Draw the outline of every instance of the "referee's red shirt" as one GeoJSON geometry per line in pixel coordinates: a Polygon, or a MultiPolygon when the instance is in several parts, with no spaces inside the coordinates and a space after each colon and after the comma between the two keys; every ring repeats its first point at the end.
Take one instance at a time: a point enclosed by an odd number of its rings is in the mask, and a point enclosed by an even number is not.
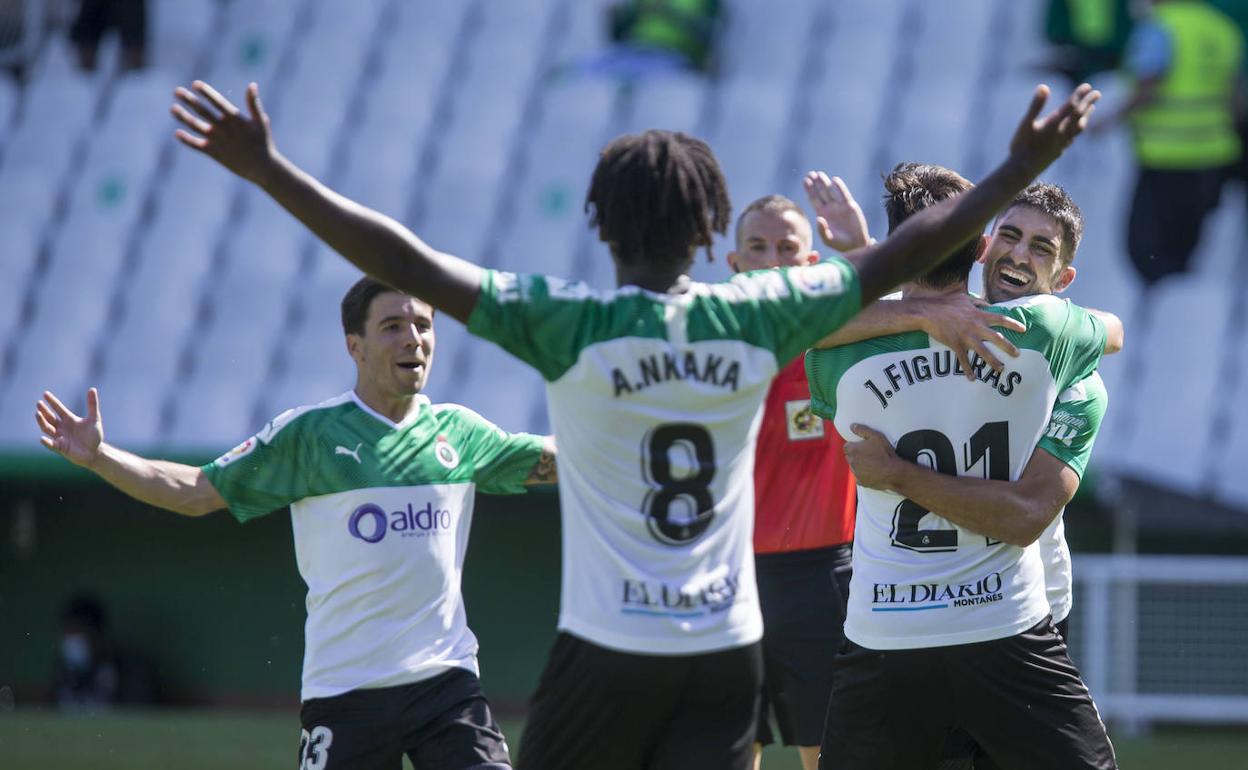
{"type": "Polygon", "coordinates": [[[756,450],[755,467],[756,517],[754,531],[754,544],[756,553],[774,553],[807,550],[847,543],[853,539],[856,500],[855,483],[843,452],[844,442],[831,423],[814,416],[810,410],[810,393],[804,369],[804,357],[798,357],[777,375],[767,397],[756,450]]]}

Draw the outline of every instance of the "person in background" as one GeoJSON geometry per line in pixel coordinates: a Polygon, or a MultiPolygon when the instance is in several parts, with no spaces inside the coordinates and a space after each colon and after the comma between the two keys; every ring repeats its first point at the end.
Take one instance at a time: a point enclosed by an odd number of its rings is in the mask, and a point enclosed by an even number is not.
{"type": "Polygon", "coordinates": [[[1049,66],[1077,83],[1090,79],[1094,74],[1118,69],[1132,28],[1129,0],[1049,0],[1044,29],[1046,39],[1055,46],[1049,66]]]}
{"type": "Polygon", "coordinates": [[[146,61],[147,29],[147,0],[82,0],[70,31],[70,39],[77,49],[78,63],[83,70],[92,71],[96,70],[98,48],[102,37],[110,30],[115,28],[121,38],[121,68],[126,71],[144,68],[146,61]]]}
{"type": "Polygon", "coordinates": [[[1217,206],[1223,182],[1243,153],[1235,125],[1236,103],[1242,92],[1243,35],[1229,18],[1203,0],[1154,0],[1150,16],[1135,29],[1129,42],[1126,67],[1136,84],[1128,101],[1105,125],[1124,119],[1131,127],[1139,169],[1128,223],[1128,253],[1141,279],[1149,286],[1169,275],[1184,273],[1198,243],[1205,218],[1217,206]]]}
{"type": "Polygon", "coordinates": [[[92,595],[83,593],[72,597],[65,605],[60,613],[58,642],[51,687],[53,703],[62,710],[78,710],[119,705],[147,705],[156,702],[155,680],[150,662],[142,656],[119,648],[110,632],[108,615],[101,600],[92,595]]]}

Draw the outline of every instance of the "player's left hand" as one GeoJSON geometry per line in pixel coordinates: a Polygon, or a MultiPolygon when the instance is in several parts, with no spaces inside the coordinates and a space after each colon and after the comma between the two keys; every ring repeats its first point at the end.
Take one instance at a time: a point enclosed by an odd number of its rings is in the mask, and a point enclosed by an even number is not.
{"type": "Polygon", "coordinates": [[[272,138],[269,119],[261,104],[257,85],[251,82],[246,93],[249,117],[243,115],[238,108],[209,84],[196,80],[189,89],[178,87],[174,93],[179,102],[171,106],[171,113],[184,127],[175,132],[176,138],[184,144],[213,158],[235,174],[263,187],[279,157],[272,138]]]}
{"type": "Polygon", "coordinates": [[[817,215],[817,223],[821,239],[826,246],[842,253],[862,247],[870,243],[868,228],[862,209],[840,177],[830,177],[823,171],[810,171],[803,180],[803,185],[813,208],[817,215]]]}
{"type": "Polygon", "coordinates": [[[883,434],[862,424],[852,424],[851,431],[864,440],[856,442],[846,442],[844,448],[845,456],[858,483],[867,488],[886,490],[890,488],[892,472],[897,463],[904,462],[896,454],[891,444],[883,434]]]}

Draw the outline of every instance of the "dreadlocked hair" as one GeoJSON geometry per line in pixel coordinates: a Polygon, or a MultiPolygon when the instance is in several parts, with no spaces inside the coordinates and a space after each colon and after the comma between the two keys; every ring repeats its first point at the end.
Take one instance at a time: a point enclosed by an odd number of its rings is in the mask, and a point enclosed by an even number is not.
{"type": "Polygon", "coordinates": [[[730,223],[731,207],[722,170],[707,143],[679,132],[649,130],[643,133],[617,137],[603,149],[591,180],[585,203],[590,227],[598,227],[600,240],[607,243],[618,261],[628,264],[662,264],[676,258],[684,259],[691,247],[706,246],[709,261],[714,258],[711,252],[713,233],[724,234],[730,223]]]}

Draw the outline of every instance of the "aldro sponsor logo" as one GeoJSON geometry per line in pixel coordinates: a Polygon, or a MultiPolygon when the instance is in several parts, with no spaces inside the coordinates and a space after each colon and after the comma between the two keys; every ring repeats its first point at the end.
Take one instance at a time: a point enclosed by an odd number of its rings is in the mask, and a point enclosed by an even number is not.
{"type": "Polygon", "coordinates": [[[993,572],[972,582],[958,583],[922,583],[914,584],[874,583],[871,603],[873,612],[919,611],[955,607],[969,607],[997,602],[1003,599],[1002,589],[1003,583],[1000,572],[993,572]]]}
{"type": "Polygon", "coordinates": [[[656,615],[682,617],[696,617],[726,610],[734,604],[740,589],[740,573],[732,573],[712,580],[698,590],[689,586],[678,586],[660,582],[626,578],[622,579],[621,612],[628,614],[656,615]]]}
{"type": "Polygon", "coordinates": [[[403,509],[387,512],[377,504],[367,503],[355,508],[348,521],[348,530],[351,536],[368,543],[378,543],[388,535],[400,537],[428,537],[449,534],[453,528],[453,517],[449,510],[435,508],[431,502],[418,509],[411,502],[403,509]]]}

